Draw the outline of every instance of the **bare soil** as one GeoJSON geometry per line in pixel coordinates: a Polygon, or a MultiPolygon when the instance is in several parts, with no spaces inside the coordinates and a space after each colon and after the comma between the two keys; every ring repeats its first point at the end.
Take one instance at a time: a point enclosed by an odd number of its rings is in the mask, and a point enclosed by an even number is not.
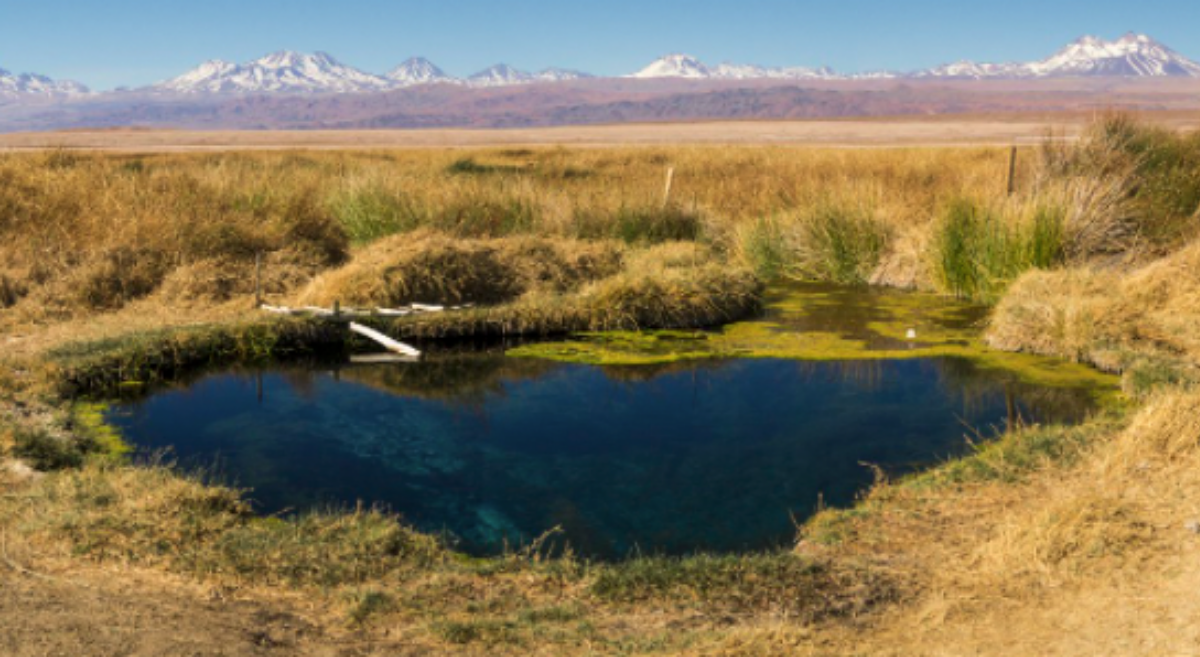
{"type": "MultiPolygon", "coordinates": [[[[499,129],[204,131],[186,131],[141,129],[77,130],[56,132],[0,134],[0,152],[64,148],[116,152],[193,152],[243,150],[309,150],[503,147],[507,146],[581,146],[612,147],[636,145],[715,144],[859,147],[998,145],[1035,143],[1045,138],[1048,124],[1065,137],[1074,136],[1094,115],[1086,112],[998,114],[830,120],[683,122],[518,129],[499,129]]],[[[1188,130],[1200,129],[1200,111],[1148,112],[1146,118],[1173,128],[1188,130]]]]}

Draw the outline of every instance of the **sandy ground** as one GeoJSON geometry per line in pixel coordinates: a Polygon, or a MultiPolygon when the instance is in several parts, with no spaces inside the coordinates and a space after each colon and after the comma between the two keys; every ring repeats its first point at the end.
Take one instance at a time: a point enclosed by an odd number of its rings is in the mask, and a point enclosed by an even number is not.
{"type": "MultiPolygon", "coordinates": [[[[111,130],[0,134],[0,152],[62,148],[122,152],[173,152],[239,150],[323,149],[461,148],[522,145],[611,146],[677,144],[743,144],[865,147],[1033,143],[1045,137],[1049,128],[1068,136],[1093,117],[1087,113],[990,116],[912,117],[851,120],[784,121],[740,121],[590,126],[531,129],[487,130],[479,129],[300,131],[223,131],[111,130]]],[[[1148,119],[1181,129],[1200,129],[1200,112],[1163,112],[1147,114],[1148,119]]]]}

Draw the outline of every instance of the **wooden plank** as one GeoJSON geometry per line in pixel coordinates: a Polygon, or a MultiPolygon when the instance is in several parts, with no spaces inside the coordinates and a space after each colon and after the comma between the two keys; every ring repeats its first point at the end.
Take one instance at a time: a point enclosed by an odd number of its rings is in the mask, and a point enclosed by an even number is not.
{"type": "Polygon", "coordinates": [[[376,314],[385,317],[402,317],[410,315],[413,311],[409,310],[384,308],[376,308],[375,310],[376,314]]]}
{"type": "Polygon", "coordinates": [[[353,332],[376,342],[388,350],[408,356],[415,357],[421,357],[421,352],[413,347],[392,339],[382,333],[356,323],[352,322],[349,325],[349,329],[353,332]]]}
{"type": "Polygon", "coordinates": [[[425,312],[442,312],[446,310],[445,306],[413,303],[411,307],[414,311],[425,312]]]}

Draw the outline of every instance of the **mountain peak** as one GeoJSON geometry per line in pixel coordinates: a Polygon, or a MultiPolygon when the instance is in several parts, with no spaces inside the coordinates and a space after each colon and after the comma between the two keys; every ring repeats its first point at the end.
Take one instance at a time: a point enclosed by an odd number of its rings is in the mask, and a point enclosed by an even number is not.
{"type": "Polygon", "coordinates": [[[327,53],[319,52],[308,54],[287,50],[280,50],[239,66],[220,60],[211,60],[176,78],[151,86],[152,91],[189,94],[202,93],[341,93],[384,90],[393,86],[388,80],[344,65],[327,53]]]}
{"type": "Polygon", "coordinates": [[[681,53],[672,53],[662,57],[630,77],[643,79],[666,78],[703,79],[713,76],[711,69],[695,57],[681,53]]]}
{"type": "Polygon", "coordinates": [[[959,78],[986,79],[990,78],[1027,79],[1073,77],[1200,77],[1200,65],[1184,57],[1145,34],[1129,32],[1113,42],[1091,35],[1086,35],[1072,42],[1047,59],[1028,63],[986,64],[964,61],[916,73],[912,77],[959,78]]]}
{"type": "Polygon", "coordinates": [[[43,75],[31,73],[14,74],[0,67],[0,98],[47,97],[66,97],[83,95],[91,93],[87,87],[77,82],[66,80],[55,80],[43,75]]]}
{"type": "Polygon", "coordinates": [[[388,72],[385,77],[402,87],[436,83],[456,83],[460,81],[448,75],[440,68],[424,57],[412,57],[388,72]]]}
{"type": "Polygon", "coordinates": [[[467,81],[473,86],[485,87],[502,86],[527,83],[534,80],[534,76],[527,72],[514,68],[507,64],[501,63],[490,67],[469,77],[467,81]]]}

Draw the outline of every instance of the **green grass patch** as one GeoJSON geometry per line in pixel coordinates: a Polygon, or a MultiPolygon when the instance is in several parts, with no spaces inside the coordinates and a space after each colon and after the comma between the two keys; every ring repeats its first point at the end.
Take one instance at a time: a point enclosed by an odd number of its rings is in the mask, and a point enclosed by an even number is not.
{"type": "Polygon", "coordinates": [[[888,228],[865,208],[822,203],[808,212],[800,222],[801,237],[800,256],[796,258],[795,273],[803,278],[845,284],[864,284],[878,264],[889,239],[888,228]]]}
{"type": "Polygon", "coordinates": [[[1047,269],[1061,264],[1065,251],[1065,212],[1048,206],[1037,209],[1029,222],[1019,222],[967,199],[958,199],[950,205],[935,232],[933,245],[935,270],[940,285],[947,291],[959,296],[993,304],[1017,277],[1033,268],[1047,269]]]}
{"type": "Polygon", "coordinates": [[[360,189],[344,191],[332,197],[329,202],[332,211],[345,230],[352,244],[361,245],[370,243],[386,236],[415,229],[422,223],[422,215],[409,199],[380,185],[372,185],[360,189]]]}

